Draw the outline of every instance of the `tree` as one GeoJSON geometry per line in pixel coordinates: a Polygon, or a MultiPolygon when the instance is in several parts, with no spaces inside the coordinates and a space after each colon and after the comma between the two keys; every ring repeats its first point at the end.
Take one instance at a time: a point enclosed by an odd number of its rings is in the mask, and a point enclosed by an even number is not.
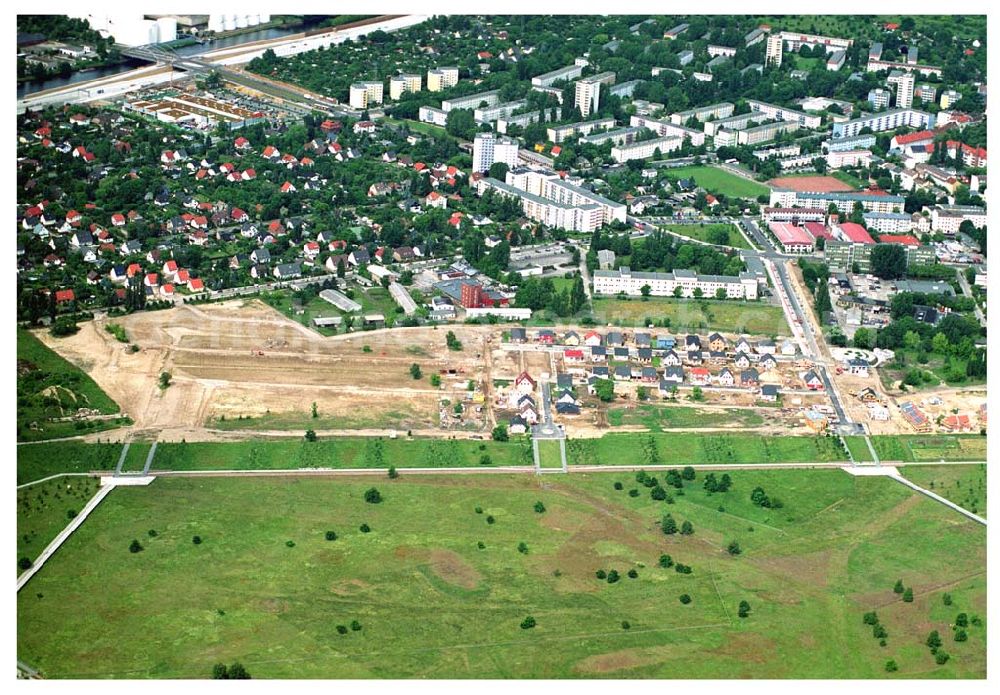
{"type": "Polygon", "coordinates": [[[446,335],[446,343],[449,350],[454,351],[462,351],[462,343],[457,338],[453,331],[448,331],[446,335]]]}
{"type": "Polygon", "coordinates": [[[23,571],[30,569],[34,565],[30,558],[26,557],[21,557],[18,561],[18,568],[23,571]]]}
{"type": "Polygon", "coordinates": [[[616,583],[620,580],[620,576],[617,570],[612,569],[608,572],[607,577],[607,582],[610,584],[616,583]]]}
{"type": "Polygon", "coordinates": [[[411,376],[414,380],[418,380],[422,378],[422,374],[420,366],[416,363],[412,363],[409,370],[411,376]]]}
{"type": "Polygon", "coordinates": [[[741,554],[741,548],[737,540],[732,540],[727,547],[728,554],[735,556],[741,554]]]}
{"type": "Polygon", "coordinates": [[[364,494],[364,500],[369,503],[373,504],[377,504],[382,501],[382,497],[380,493],[376,488],[372,487],[367,490],[364,494]]]}
{"type": "Polygon", "coordinates": [[[967,614],[963,612],[958,614],[956,618],[955,624],[957,627],[964,628],[968,626],[968,618],[967,614]]]}
{"type": "Polygon", "coordinates": [[[894,672],[898,671],[898,666],[895,660],[890,659],[886,661],[885,668],[885,672],[894,672]]]}
{"type": "Polygon", "coordinates": [[[688,594],[682,594],[679,598],[680,602],[685,605],[690,604],[692,599],[691,598],[688,594]]]}
{"type": "Polygon", "coordinates": [[[337,539],[337,535],[335,531],[329,530],[325,532],[325,539],[328,541],[333,541],[337,539]]]}
{"type": "Polygon", "coordinates": [[[747,618],[751,610],[750,604],[745,600],[741,600],[739,604],[738,611],[738,616],[741,618],[747,618]]]}
{"type": "Polygon", "coordinates": [[[659,567],[666,569],[673,565],[673,561],[670,555],[666,554],[662,554],[659,558],[658,563],[659,567]]]}
{"type": "Polygon", "coordinates": [[[143,547],[137,539],[133,539],[129,546],[129,551],[134,554],[142,551],[143,547]]]}
{"type": "Polygon", "coordinates": [[[527,554],[529,549],[528,548],[527,544],[522,541],[518,543],[517,548],[518,552],[522,553],[523,554],[527,554]]]}
{"type": "Polygon", "coordinates": [[[898,594],[902,594],[905,591],[903,583],[901,579],[898,579],[893,588],[893,591],[898,594]]]}
{"type": "Polygon", "coordinates": [[[366,523],[362,523],[359,528],[360,532],[366,534],[370,532],[371,531],[371,527],[366,523]]]}
{"type": "Polygon", "coordinates": [[[234,680],[251,679],[251,677],[249,673],[241,663],[235,662],[228,668],[228,679],[234,680]]]}
{"type": "Polygon", "coordinates": [[[350,623],[350,627],[352,631],[361,631],[362,627],[362,626],[358,620],[354,620],[350,623]]]}
{"type": "Polygon", "coordinates": [[[159,389],[164,390],[170,386],[172,376],[170,372],[165,371],[160,373],[159,378],[159,389]]]}
{"type": "Polygon", "coordinates": [[[649,284],[644,284],[640,289],[641,294],[644,299],[648,299],[651,293],[651,288],[649,284]]]}
{"type": "Polygon", "coordinates": [[[864,613],[863,620],[864,624],[871,625],[876,625],[879,621],[876,612],[872,611],[864,613]]]}
{"type": "Polygon", "coordinates": [[[317,441],[317,435],[315,431],[311,429],[307,429],[305,433],[305,440],[309,442],[313,442],[317,441]]]}
{"type": "Polygon", "coordinates": [[[535,506],[534,504],[534,509],[536,513],[543,513],[547,510],[546,509],[544,505],[541,501],[536,501],[535,506]]]}
{"type": "Polygon", "coordinates": [[[925,642],[926,645],[933,650],[936,649],[942,645],[942,641],[939,634],[937,630],[932,630],[929,634],[925,642]]]}
{"type": "Polygon", "coordinates": [[[693,535],[694,531],[693,526],[690,521],[686,520],[682,523],[680,533],[683,535],[693,535]]]}
{"type": "Polygon", "coordinates": [[[876,339],[875,333],[872,329],[861,327],[856,330],[854,335],[853,342],[854,347],[861,349],[871,349],[875,347],[876,339]]]}
{"type": "Polygon", "coordinates": [[[907,587],[904,592],[901,599],[905,602],[913,602],[913,591],[911,587],[907,587]]]}
{"type": "Polygon", "coordinates": [[[318,411],[317,404],[316,402],[312,402],[311,411],[311,415],[313,419],[317,419],[318,417],[318,411]]]}
{"type": "Polygon", "coordinates": [[[521,629],[529,629],[533,628],[537,625],[535,618],[531,616],[525,617],[520,624],[521,629]]]}
{"type": "Polygon", "coordinates": [[[954,634],[954,641],[959,642],[963,642],[967,641],[968,637],[966,630],[962,629],[957,629],[954,634]]]}
{"type": "Polygon", "coordinates": [[[390,466],[388,470],[388,477],[391,479],[397,479],[399,476],[398,472],[395,466],[390,466]]]}
{"type": "Polygon", "coordinates": [[[494,162],[490,167],[488,171],[489,177],[496,179],[500,181],[505,181],[509,166],[503,162],[494,162]]]}
{"type": "Polygon", "coordinates": [[[935,662],[939,665],[943,665],[949,660],[950,656],[944,651],[938,650],[935,654],[935,662]]]}
{"type": "Polygon", "coordinates": [[[610,379],[597,379],[594,386],[597,397],[603,402],[611,402],[614,398],[614,382],[610,379]]]}
{"type": "Polygon", "coordinates": [[[678,528],[676,523],[671,514],[666,514],[663,518],[661,525],[663,533],[667,535],[677,534],[678,528]]]}
{"type": "Polygon", "coordinates": [[[684,480],[691,481],[695,479],[696,475],[695,469],[691,466],[686,466],[682,469],[681,476],[684,480]]]}
{"type": "Polygon", "coordinates": [[[192,539],[193,544],[198,545],[202,544],[202,539],[199,535],[195,535],[192,539]]]}
{"type": "Polygon", "coordinates": [[[501,442],[505,442],[509,440],[509,436],[506,424],[500,423],[495,426],[492,431],[491,437],[494,441],[501,442]]]}
{"type": "Polygon", "coordinates": [[[896,244],[878,244],[872,249],[870,261],[872,274],[883,279],[895,279],[904,277],[907,269],[906,251],[902,245],[896,244]]]}
{"type": "Polygon", "coordinates": [[[439,374],[432,374],[430,378],[430,382],[431,386],[436,387],[440,387],[441,383],[441,378],[439,374]]]}

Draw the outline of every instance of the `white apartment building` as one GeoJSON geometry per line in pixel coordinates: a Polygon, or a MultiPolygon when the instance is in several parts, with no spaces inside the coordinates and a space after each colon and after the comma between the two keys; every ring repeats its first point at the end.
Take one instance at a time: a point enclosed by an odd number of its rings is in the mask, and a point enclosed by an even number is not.
{"type": "Polygon", "coordinates": [[[777,67],[781,67],[783,55],[783,47],[784,43],[780,34],[770,35],[767,39],[765,55],[765,65],[769,66],[773,65],[777,67]]]}
{"type": "Polygon", "coordinates": [[[716,137],[720,130],[734,131],[746,129],[752,124],[760,123],[770,119],[766,113],[752,111],[747,113],[729,116],[715,120],[706,121],[704,124],[704,134],[711,137],[716,137]]]}
{"type": "Polygon", "coordinates": [[[845,63],[846,59],[846,51],[842,50],[837,50],[829,54],[826,64],[826,69],[830,71],[839,71],[845,63]]]}
{"type": "Polygon", "coordinates": [[[951,89],[942,92],[940,100],[940,106],[942,110],[947,109],[961,99],[961,94],[955,90],[951,89]]]}
{"type": "Polygon", "coordinates": [[[420,122],[430,123],[444,127],[447,121],[447,113],[440,109],[429,106],[421,106],[418,112],[418,118],[420,122]]]}
{"type": "Polygon", "coordinates": [[[954,234],[958,232],[962,222],[969,220],[977,228],[984,228],[987,223],[987,214],[985,208],[977,206],[939,205],[931,209],[931,230],[954,234]]]}
{"type": "Polygon", "coordinates": [[[427,90],[433,92],[442,91],[456,85],[459,80],[459,69],[456,67],[443,67],[427,70],[427,90]]]}
{"type": "Polygon", "coordinates": [[[625,127],[606,131],[582,137],[579,142],[582,144],[588,144],[599,145],[605,142],[611,142],[615,145],[619,146],[629,144],[635,141],[636,137],[642,132],[642,128],[638,127],[625,127]]]}
{"type": "Polygon", "coordinates": [[[779,106],[755,100],[749,99],[746,102],[753,112],[765,114],[768,118],[781,121],[797,123],[801,127],[812,129],[816,129],[820,127],[822,120],[821,116],[779,106]]]}
{"type": "Polygon", "coordinates": [[[531,187],[559,198],[552,199],[489,177],[481,178],[477,184],[477,190],[480,196],[487,190],[491,189],[502,195],[519,198],[525,215],[550,227],[570,231],[591,232],[614,220],[625,221],[626,206],[606,199],[562,181],[553,173],[534,172],[531,176],[520,175],[521,181],[530,180],[531,187]]]}
{"type": "Polygon", "coordinates": [[[831,204],[835,205],[840,213],[848,215],[853,212],[855,203],[861,203],[864,210],[872,212],[903,212],[905,198],[901,196],[842,192],[804,192],[785,189],[772,189],[770,196],[769,205],[773,207],[790,208],[795,207],[818,208],[827,210],[831,204]]]}
{"type": "Polygon", "coordinates": [[[707,51],[710,57],[714,57],[723,56],[728,57],[732,57],[736,55],[737,49],[732,47],[716,45],[707,45],[707,51]]]}
{"type": "Polygon", "coordinates": [[[473,151],[473,171],[478,173],[487,172],[495,162],[504,162],[509,168],[513,168],[517,165],[519,144],[516,140],[504,137],[498,137],[492,133],[479,133],[475,135],[473,151]]]}
{"type": "Polygon", "coordinates": [[[872,160],[872,152],[869,150],[860,149],[858,150],[840,150],[828,153],[826,156],[826,161],[829,168],[833,169],[837,169],[845,167],[864,166],[868,166],[872,160]]]}
{"type": "Polygon", "coordinates": [[[630,117],[630,126],[635,127],[645,127],[660,136],[682,137],[691,141],[692,145],[697,146],[704,144],[705,140],[705,133],[682,125],[678,125],[667,121],[655,119],[644,116],[635,115],[630,117]]]}
{"type": "Polygon", "coordinates": [[[911,214],[901,213],[880,213],[870,212],[864,214],[863,217],[865,227],[880,234],[898,234],[909,233],[913,228],[913,220],[911,214]]]}
{"type": "Polygon", "coordinates": [[[422,85],[422,77],[418,74],[401,74],[390,78],[389,82],[390,98],[393,100],[399,100],[406,92],[417,92],[421,91],[422,85]]]}
{"type": "Polygon", "coordinates": [[[910,108],[911,109],[894,109],[878,113],[865,115],[859,118],[844,122],[832,124],[832,135],[834,139],[846,138],[858,135],[863,128],[870,128],[874,132],[878,132],[897,129],[905,126],[920,130],[932,128],[935,122],[934,115],[910,108]]]}
{"type": "Polygon", "coordinates": [[[614,84],[616,77],[614,72],[603,72],[596,75],[576,81],[574,103],[584,117],[599,109],[600,99],[600,86],[614,84]]]}
{"type": "Polygon", "coordinates": [[[363,110],[369,108],[370,105],[383,103],[383,91],[384,87],[382,82],[358,82],[351,85],[349,91],[349,103],[351,107],[363,110]]]}
{"type": "MultiPolygon", "coordinates": [[[[754,127],[736,131],[736,142],[740,145],[755,145],[773,140],[779,133],[788,132],[793,132],[799,129],[800,125],[796,122],[792,121],[780,121],[778,122],[762,124],[754,127]]],[[[717,136],[715,140],[716,145],[720,144],[717,136]]]]}
{"type": "Polygon", "coordinates": [[[559,81],[569,81],[577,79],[582,75],[584,65],[573,65],[554,70],[532,78],[532,85],[536,87],[548,87],[559,81]]]}
{"type": "Polygon", "coordinates": [[[649,285],[651,296],[673,296],[676,288],[681,288],[681,297],[695,297],[695,289],[700,289],[703,297],[714,298],[719,289],[725,290],[727,298],[754,300],[758,298],[758,280],[753,273],[743,272],[738,276],[700,275],[690,270],[675,270],[669,273],[645,272],[632,271],[624,266],[616,270],[594,270],[594,293],[601,295],[615,295],[623,293],[629,296],[641,296],[643,287],[649,285]]]}
{"type": "Polygon", "coordinates": [[[832,152],[850,150],[858,150],[873,147],[876,143],[876,136],[873,134],[860,135],[824,141],[821,146],[825,151],[832,152]]]}
{"type": "Polygon", "coordinates": [[[755,150],[752,153],[754,157],[762,161],[774,157],[781,158],[798,156],[801,152],[801,147],[797,144],[787,144],[789,145],[778,146],[755,150]]]}
{"type": "Polygon", "coordinates": [[[487,107],[474,109],[473,114],[475,121],[480,123],[493,122],[500,118],[504,118],[508,117],[516,111],[527,106],[527,101],[523,99],[487,107]]]}
{"type": "Polygon", "coordinates": [[[899,78],[897,84],[897,92],[895,106],[898,108],[909,109],[912,105],[914,93],[915,79],[915,75],[912,73],[906,73],[899,78]]]}
{"type": "Polygon", "coordinates": [[[700,122],[704,122],[710,119],[719,119],[728,117],[732,115],[735,108],[734,104],[727,102],[719,102],[721,103],[691,109],[675,113],[670,115],[670,122],[676,125],[684,125],[693,117],[700,122]]]}
{"type": "Polygon", "coordinates": [[[921,84],[915,91],[915,96],[920,99],[922,104],[932,103],[936,100],[937,90],[933,85],[927,84],[921,84]]]}
{"type": "Polygon", "coordinates": [[[867,99],[873,109],[878,109],[887,108],[890,102],[891,94],[889,90],[880,87],[869,91],[867,99]]]}
{"type": "Polygon", "coordinates": [[[517,126],[522,128],[528,125],[543,121],[543,116],[545,121],[558,121],[561,117],[561,108],[557,108],[534,111],[498,119],[496,127],[498,132],[502,133],[506,133],[511,126],[517,126]]]}
{"type": "Polygon", "coordinates": [[[658,149],[662,155],[681,148],[683,144],[683,138],[675,136],[667,136],[649,140],[613,147],[610,154],[614,160],[621,163],[636,159],[645,159],[653,156],[658,149]]]}
{"type": "Polygon", "coordinates": [[[575,135],[587,135],[596,130],[613,127],[615,124],[614,118],[604,118],[591,121],[581,122],[547,128],[547,137],[553,143],[558,144],[575,135]]]}
{"type": "Polygon", "coordinates": [[[478,109],[483,102],[488,106],[493,106],[499,103],[499,90],[490,91],[448,99],[441,102],[441,110],[448,112],[454,109],[478,109]]]}

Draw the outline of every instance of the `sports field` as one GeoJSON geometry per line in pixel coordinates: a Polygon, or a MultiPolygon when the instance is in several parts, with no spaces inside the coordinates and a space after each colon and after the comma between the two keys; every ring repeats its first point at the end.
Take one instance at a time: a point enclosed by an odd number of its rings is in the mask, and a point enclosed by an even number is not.
{"type": "Polygon", "coordinates": [[[702,474],[672,493],[674,504],[658,501],[631,475],[505,476],[339,480],[249,479],[159,479],[147,488],[118,488],[18,595],[18,657],[50,678],[208,678],[215,663],[241,661],[254,678],[520,678],[601,677],[742,678],[805,677],[854,678],[985,677],[985,529],[891,480],[852,477],[839,471],[736,471],[728,492],[708,494],[702,474]],[[930,629],[940,630],[950,660],[938,666],[922,642],[930,629]],[[971,616],[968,642],[953,642],[949,625],[959,611],[971,616]],[[664,535],[659,524],[666,513],[693,526],[693,534],[664,535]],[[889,634],[881,648],[862,616],[873,609],[889,634]],[[767,510],[750,502],[750,492],[758,485],[784,506],[767,510]],[[891,589],[898,578],[914,589],[914,602],[905,603],[891,589]],[[363,495],[374,483],[382,502],[366,503],[363,495]],[[899,672],[886,674],[886,660],[895,659],[899,672]],[[737,616],[741,600],[750,604],[746,618],[737,616]],[[132,540],[140,541],[142,552],[128,552],[132,540]],[[597,579],[599,569],[620,579],[597,579]],[[741,554],[726,552],[734,540],[741,554]]]}
{"type": "Polygon", "coordinates": [[[768,183],[776,188],[788,189],[797,191],[816,192],[843,192],[855,190],[853,187],[833,176],[804,175],[787,176],[771,179],[768,183]]]}
{"type": "Polygon", "coordinates": [[[652,297],[645,301],[640,298],[624,299],[608,297],[596,297],[593,301],[594,317],[597,323],[627,326],[647,325],[651,322],[661,325],[662,321],[669,320],[669,328],[679,331],[716,331],[732,333],[748,333],[756,335],[778,336],[790,334],[781,308],[770,304],[723,300],[700,299],[681,299],[669,297],[652,297]]]}
{"type": "Polygon", "coordinates": [[[745,249],[750,248],[744,236],[738,231],[734,225],[726,224],[669,224],[662,227],[680,235],[693,239],[713,244],[721,244],[732,247],[745,249]]]}
{"type": "Polygon", "coordinates": [[[767,195],[770,189],[765,185],[730,173],[720,168],[709,166],[689,166],[669,169],[667,174],[670,179],[693,178],[698,185],[711,193],[719,193],[731,197],[755,198],[761,195],[767,195]]]}

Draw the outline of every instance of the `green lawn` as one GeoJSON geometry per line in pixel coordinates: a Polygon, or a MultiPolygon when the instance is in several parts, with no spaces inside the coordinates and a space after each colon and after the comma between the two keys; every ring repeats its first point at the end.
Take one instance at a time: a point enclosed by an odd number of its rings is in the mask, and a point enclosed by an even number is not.
{"type": "Polygon", "coordinates": [[[457,140],[453,135],[448,134],[445,128],[434,124],[408,119],[399,119],[386,117],[380,120],[386,125],[407,126],[413,133],[417,133],[437,138],[443,138],[457,140]]]}
{"type": "Polygon", "coordinates": [[[135,442],[131,442],[122,466],[122,471],[131,473],[140,472],[143,470],[148,455],[152,447],[152,443],[135,442]]]}
{"type": "Polygon", "coordinates": [[[718,427],[727,426],[736,428],[760,426],[765,423],[763,417],[753,410],[747,409],[701,409],[694,407],[671,405],[651,405],[632,407],[613,407],[608,412],[608,423],[613,426],[643,425],[653,431],[675,428],[718,427]]]}
{"type": "Polygon", "coordinates": [[[25,558],[34,561],[42,551],[96,493],[99,485],[98,479],[87,477],[69,477],[44,482],[17,491],[17,559],[25,558]]]}
{"type": "Polygon", "coordinates": [[[732,224],[674,224],[662,225],[663,228],[692,239],[714,244],[718,243],[714,236],[710,237],[711,233],[720,230],[726,232],[727,236],[723,244],[728,246],[745,249],[751,248],[743,236],[732,224]]]}
{"type": "MultiPolygon", "coordinates": [[[[360,410],[349,416],[341,416],[335,417],[321,416],[313,418],[310,412],[294,412],[272,413],[254,417],[219,419],[212,420],[210,426],[214,429],[229,431],[252,430],[298,430],[304,433],[308,429],[318,430],[333,429],[395,429],[404,431],[425,426],[426,415],[402,403],[397,410],[372,414],[360,410]]],[[[437,422],[437,412],[433,416],[437,422]]]]}
{"type": "Polygon", "coordinates": [[[674,168],[668,170],[668,177],[673,180],[693,177],[697,185],[705,189],[710,193],[718,193],[731,197],[756,198],[761,195],[767,195],[770,190],[766,185],[735,175],[716,167],[703,165],[674,168]]]}
{"type": "Polygon", "coordinates": [[[831,176],[851,186],[856,189],[860,189],[865,185],[863,181],[856,176],[842,170],[837,170],[830,173],[831,176]]]}
{"type": "MultiPolygon", "coordinates": [[[[540,440],[538,444],[539,454],[539,464],[541,468],[561,469],[562,463],[559,440],[540,440]]],[[[568,450],[567,452],[567,460],[568,458],[568,450]]]]}
{"type": "Polygon", "coordinates": [[[935,466],[927,465],[918,465],[902,467],[900,471],[905,477],[920,486],[928,489],[984,518],[987,514],[987,497],[986,468],[985,464],[971,465],[952,465],[935,466]]]}
{"type": "Polygon", "coordinates": [[[667,433],[654,432],[650,433],[610,433],[595,439],[569,439],[566,445],[569,465],[737,464],[791,462],[825,462],[846,461],[847,457],[836,438],[823,436],[763,436],[753,433],[713,434],[675,432],[667,433]]]}
{"type": "Polygon", "coordinates": [[[84,473],[92,471],[114,471],[122,449],[122,444],[102,443],[98,444],[75,441],[64,441],[21,445],[17,447],[17,484],[22,484],[60,473],[84,473]]]}
{"type": "MultiPolygon", "coordinates": [[[[986,459],[986,437],[978,435],[878,435],[871,438],[877,454],[884,461],[918,462],[923,461],[981,461],[986,459]]],[[[870,461],[872,457],[862,437],[845,437],[849,448],[857,461],[870,461]]]]}
{"type": "Polygon", "coordinates": [[[126,420],[120,419],[68,422],[53,422],[51,418],[60,418],[74,415],[82,408],[95,410],[102,414],[114,414],[120,411],[118,406],[86,373],[51,350],[29,331],[18,327],[17,332],[17,437],[19,441],[34,441],[72,436],[120,426],[126,420]]]}
{"type": "Polygon", "coordinates": [[[632,477],[616,474],[547,476],[542,487],[535,476],[407,477],[398,480],[160,479],[149,486],[114,490],[18,596],[18,657],[50,678],[208,678],[215,663],[241,661],[254,678],[889,678],[985,678],[986,529],[891,480],[853,477],[838,471],[746,471],[734,472],[729,492],[708,494],[700,474],[669,505],[655,500],[632,477]],[[939,629],[951,659],[939,667],[922,643],[929,629],[939,629]],[[694,534],[665,536],[657,524],[665,513],[693,524],[694,534]],[[861,615],[875,609],[889,634],[887,647],[879,647],[861,615]],[[959,611],[973,618],[967,643],[952,642],[949,625],[959,611]],[[753,506],[749,492],[759,485],[782,509],[753,506]],[[914,589],[915,601],[905,604],[891,589],[898,577],[914,589]],[[661,553],[692,568],[691,575],[657,567],[661,553]],[[363,492],[375,484],[383,495],[380,505],[363,502],[363,492]],[[622,578],[614,584],[595,577],[596,570],[615,570],[622,578]],[[738,603],[749,601],[749,617],[737,618],[738,603]],[[743,552],[733,557],[724,550],[735,539],[743,552]],[[899,664],[898,674],[884,672],[889,657],[899,664]],[[128,552],[132,539],[141,541],[143,552],[128,552]],[[537,621],[533,629],[519,627],[528,615],[537,621]],[[951,593],[953,605],[942,606],[942,591],[951,593]]]}
{"type": "Polygon", "coordinates": [[[664,320],[669,320],[669,328],[679,331],[698,331],[715,330],[723,332],[773,336],[788,335],[789,331],[783,312],[780,307],[768,304],[734,300],[692,299],[681,299],[669,297],[652,297],[645,301],[641,298],[596,297],[593,302],[595,320],[600,324],[611,324],[624,326],[647,325],[647,318],[661,326],[664,320]]]}

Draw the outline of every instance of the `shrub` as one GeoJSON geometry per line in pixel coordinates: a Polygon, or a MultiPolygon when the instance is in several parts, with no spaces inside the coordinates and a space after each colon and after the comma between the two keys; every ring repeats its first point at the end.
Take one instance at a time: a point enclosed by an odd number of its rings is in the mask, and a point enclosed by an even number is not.
{"type": "Polygon", "coordinates": [[[18,561],[18,566],[20,570],[25,571],[29,569],[33,566],[32,560],[27,557],[21,557],[18,561]]]}
{"type": "Polygon", "coordinates": [[[967,614],[963,612],[958,614],[955,621],[955,626],[964,628],[968,626],[968,618],[967,614]]]}
{"type": "Polygon", "coordinates": [[[880,624],[878,624],[873,627],[873,637],[880,640],[884,640],[889,636],[884,626],[880,624]]]}
{"type": "Polygon", "coordinates": [[[397,479],[399,476],[398,472],[394,466],[390,466],[388,470],[388,477],[391,479],[397,479]]]}
{"type": "Polygon", "coordinates": [[[67,511],[67,518],[71,520],[75,518],[77,515],[77,511],[72,509],[71,509],[67,511]]]}
{"type": "Polygon", "coordinates": [[[158,533],[155,529],[150,529],[148,532],[149,537],[157,537],[158,533]]]}
{"type": "Polygon", "coordinates": [[[690,521],[686,520],[682,523],[680,533],[683,535],[691,535],[695,532],[693,526],[690,521]]]}
{"type": "Polygon", "coordinates": [[[478,514],[482,514],[483,512],[482,508],[479,506],[478,506],[474,508],[475,513],[478,514]]]}
{"type": "Polygon", "coordinates": [[[337,624],[336,629],[339,634],[343,635],[348,633],[348,629],[347,626],[343,625],[338,625],[337,624]]]}
{"type": "Polygon", "coordinates": [[[486,547],[484,542],[480,541],[477,544],[478,549],[482,550],[483,549],[486,547]]]}
{"type": "Polygon", "coordinates": [[[305,433],[305,440],[309,442],[313,442],[317,441],[317,436],[315,431],[311,429],[307,429],[305,433]]]}
{"type": "Polygon", "coordinates": [[[902,600],[905,602],[913,602],[913,591],[911,587],[907,587],[903,593],[902,600]]]}
{"type": "Polygon", "coordinates": [[[614,484],[614,489],[619,491],[623,489],[623,485],[620,481],[616,481],[614,484]]]}
{"type": "Polygon", "coordinates": [[[333,530],[329,530],[325,532],[325,539],[328,541],[333,541],[337,539],[337,535],[333,530]]]}
{"type": "Polygon", "coordinates": [[[627,621],[622,621],[621,625],[623,630],[629,630],[631,626],[629,622],[627,621]]]}
{"type": "Polygon", "coordinates": [[[901,579],[898,579],[894,586],[893,591],[898,594],[902,594],[905,590],[901,579]]]}
{"type": "Polygon", "coordinates": [[[727,549],[730,555],[735,556],[741,554],[742,551],[738,541],[734,540],[728,544],[727,549]]]}
{"type": "Polygon", "coordinates": [[[371,530],[370,526],[366,523],[362,523],[359,529],[361,533],[365,533],[366,534],[370,532],[371,530]]]}
{"type": "Polygon", "coordinates": [[[935,662],[939,665],[943,665],[948,661],[950,657],[946,652],[942,651],[938,651],[935,655],[935,662]]]}
{"type": "Polygon", "coordinates": [[[546,510],[544,505],[541,501],[537,501],[534,506],[534,511],[537,513],[544,513],[546,510]]]}
{"type": "Polygon", "coordinates": [[[963,642],[967,641],[968,637],[967,632],[963,629],[956,629],[954,636],[954,640],[957,642],[963,642]]]}
{"type": "Polygon", "coordinates": [[[486,518],[487,524],[491,525],[495,523],[495,519],[492,515],[488,515],[486,518]]]}
{"type": "Polygon", "coordinates": [[[134,554],[142,551],[143,547],[137,539],[133,539],[129,546],[129,551],[134,554]]]}
{"type": "Polygon", "coordinates": [[[535,627],[537,623],[535,619],[531,616],[527,616],[520,624],[521,629],[530,629],[535,627]]]}
{"type": "Polygon", "coordinates": [[[595,574],[598,579],[602,580],[606,579],[607,575],[607,573],[602,569],[598,569],[595,574]]]}
{"type": "Polygon", "coordinates": [[[890,659],[886,662],[885,667],[885,672],[894,672],[898,671],[898,666],[895,660],[890,659]]]}
{"type": "Polygon", "coordinates": [[[525,554],[529,553],[528,552],[528,547],[526,543],[522,541],[518,543],[517,549],[519,553],[525,554]]]}
{"type": "Polygon", "coordinates": [[[285,543],[286,547],[291,548],[295,547],[296,543],[292,540],[287,540],[285,543]]]}
{"type": "Polygon", "coordinates": [[[380,503],[382,501],[382,497],[378,490],[374,487],[368,489],[364,494],[364,500],[369,503],[376,504],[380,503]]]}
{"type": "Polygon", "coordinates": [[[633,568],[628,571],[627,576],[630,578],[634,579],[638,577],[638,571],[633,568]]]}
{"type": "Polygon", "coordinates": [[[747,618],[751,610],[750,604],[745,600],[741,600],[739,604],[738,611],[738,616],[741,618],[747,618]]]}
{"type": "Polygon", "coordinates": [[[685,605],[690,604],[692,599],[691,598],[688,594],[682,594],[679,598],[680,602],[685,605]]]}
{"type": "Polygon", "coordinates": [[[662,554],[659,559],[658,563],[660,568],[668,568],[673,565],[673,561],[670,555],[666,554],[662,554]]]}
{"type": "Polygon", "coordinates": [[[618,582],[620,579],[620,574],[615,570],[613,569],[607,573],[607,583],[612,584],[618,582]]]}
{"type": "Polygon", "coordinates": [[[634,488],[629,490],[629,493],[628,493],[630,497],[638,497],[639,495],[639,490],[634,488]]]}
{"type": "Polygon", "coordinates": [[[864,624],[871,625],[876,625],[879,621],[876,612],[872,611],[864,614],[863,619],[864,624]]]}
{"type": "Polygon", "coordinates": [[[359,631],[363,628],[359,621],[355,620],[353,620],[350,625],[351,630],[354,631],[359,631]]]}
{"type": "Polygon", "coordinates": [[[193,544],[198,545],[202,544],[202,539],[199,535],[195,535],[192,539],[193,544]]]}
{"type": "Polygon", "coordinates": [[[950,593],[944,593],[942,597],[943,604],[947,606],[953,605],[952,604],[952,597],[950,593]]]}

